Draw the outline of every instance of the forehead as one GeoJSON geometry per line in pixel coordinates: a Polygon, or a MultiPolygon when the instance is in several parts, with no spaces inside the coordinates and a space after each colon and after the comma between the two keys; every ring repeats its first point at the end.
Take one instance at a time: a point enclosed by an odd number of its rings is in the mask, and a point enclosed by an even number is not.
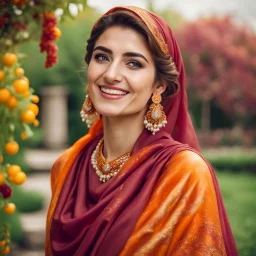
{"type": "Polygon", "coordinates": [[[98,39],[95,44],[95,47],[99,45],[104,46],[111,49],[114,53],[119,51],[124,52],[138,52],[143,53],[147,55],[151,55],[150,52],[148,45],[143,35],[133,29],[129,28],[119,27],[121,26],[114,26],[116,27],[111,27],[106,30],[102,33],[98,39]]]}

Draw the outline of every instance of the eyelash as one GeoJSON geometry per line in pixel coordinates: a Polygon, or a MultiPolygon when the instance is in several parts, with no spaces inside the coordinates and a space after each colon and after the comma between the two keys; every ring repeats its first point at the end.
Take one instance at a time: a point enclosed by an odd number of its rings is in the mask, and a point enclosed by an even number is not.
{"type": "Polygon", "coordinates": [[[130,61],[129,64],[132,63],[136,65],[136,68],[141,68],[142,66],[139,62],[135,61],[130,61]]]}
{"type": "Polygon", "coordinates": [[[95,57],[96,60],[102,61],[104,61],[99,59],[100,57],[104,57],[106,61],[107,60],[109,59],[105,56],[107,55],[100,54],[96,54],[95,57]]]}
{"type": "MultiPolygon", "coordinates": [[[[99,61],[104,61],[108,60],[108,57],[106,55],[102,54],[96,54],[94,58],[99,61]],[[104,60],[99,58],[105,58],[104,60]]],[[[140,68],[142,67],[141,63],[137,61],[132,60],[128,62],[128,64],[132,63],[134,65],[135,63],[135,66],[132,66],[128,65],[132,68],[140,68]]]]}

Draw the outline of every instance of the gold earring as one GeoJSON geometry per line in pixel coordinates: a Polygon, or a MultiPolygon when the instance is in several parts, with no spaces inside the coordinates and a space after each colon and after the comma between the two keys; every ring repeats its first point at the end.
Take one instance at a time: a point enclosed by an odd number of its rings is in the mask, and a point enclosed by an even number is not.
{"type": "Polygon", "coordinates": [[[163,110],[163,106],[160,104],[161,100],[161,95],[156,92],[155,92],[152,97],[152,99],[153,103],[150,106],[148,111],[144,117],[144,124],[147,129],[152,132],[153,135],[163,127],[167,124],[166,116],[163,110]]]}
{"type": "Polygon", "coordinates": [[[90,98],[87,89],[87,93],[86,98],[82,106],[82,109],[80,113],[81,117],[83,122],[87,122],[86,123],[89,129],[92,126],[96,119],[97,120],[99,118],[99,114],[96,111],[90,98]]]}

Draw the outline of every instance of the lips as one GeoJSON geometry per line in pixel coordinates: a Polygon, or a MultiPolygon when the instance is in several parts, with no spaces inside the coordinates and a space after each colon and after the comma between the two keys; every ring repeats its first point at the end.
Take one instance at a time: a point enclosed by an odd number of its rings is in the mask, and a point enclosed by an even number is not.
{"type": "Polygon", "coordinates": [[[99,92],[102,97],[108,100],[117,100],[125,98],[125,97],[130,93],[122,89],[110,86],[99,86],[99,92]]]}
{"type": "Polygon", "coordinates": [[[99,86],[101,91],[101,92],[111,95],[125,95],[129,93],[129,92],[117,87],[111,86],[99,86]]]}
{"type": "Polygon", "coordinates": [[[104,88],[100,88],[100,90],[104,93],[106,93],[112,95],[126,95],[127,93],[122,91],[109,89],[104,88]]]}

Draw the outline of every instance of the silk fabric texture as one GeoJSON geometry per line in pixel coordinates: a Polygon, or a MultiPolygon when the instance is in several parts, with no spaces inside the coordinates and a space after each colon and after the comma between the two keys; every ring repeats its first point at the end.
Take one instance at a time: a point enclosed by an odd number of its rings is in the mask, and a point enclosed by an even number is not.
{"type": "Polygon", "coordinates": [[[166,103],[164,107],[168,122],[167,126],[153,136],[150,132],[145,129],[136,142],[132,150],[131,156],[117,175],[105,183],[100,182],[90,162],[91,155],[98,142],[103,136],[103,126],[101,118],[93,125],[87,135],[83,137],[59,157],[53,166],[51,174],[52,197],[47,217],[46,236],[46,255],[76,256],[89,255],[105,256],[126,255],[237,255],[237,251],[213,169],[207,161],[200,156],[198,142],[187,109],[187,103],[184,66],[178,45],[170,28],[161,18],[152,13],[137,7],[115,7],[104,15],[120,10],[125,10],[133,13],[143,20],[158,41],[161,48],[165,53],[171,55],[179,72],[180,89],[177,95],[166,103]]]}

